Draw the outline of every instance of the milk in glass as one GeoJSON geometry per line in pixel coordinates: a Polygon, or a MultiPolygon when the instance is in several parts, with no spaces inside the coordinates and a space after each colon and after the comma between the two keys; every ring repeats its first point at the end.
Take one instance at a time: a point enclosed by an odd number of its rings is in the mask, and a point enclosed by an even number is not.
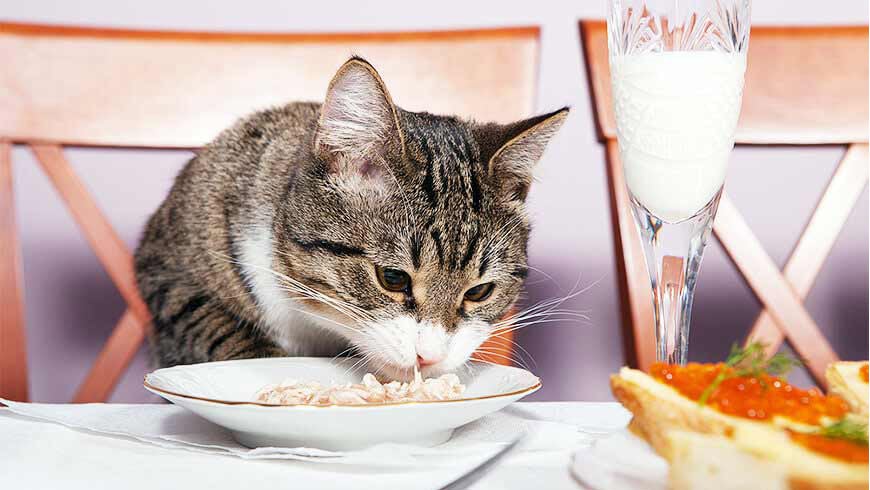
{"type": "Polygon", "coordinates": [[[611,58],[612,87],[620,152],[628,188],[635,199],[655,216],[667,222],[677,222],[691,217],[711,201],[723,185],[729,155],[734,143],[734,133],[739,116],[746,59],[745,54],[725,53],[713,51],[669,51],[615,56],[611,58]]]}

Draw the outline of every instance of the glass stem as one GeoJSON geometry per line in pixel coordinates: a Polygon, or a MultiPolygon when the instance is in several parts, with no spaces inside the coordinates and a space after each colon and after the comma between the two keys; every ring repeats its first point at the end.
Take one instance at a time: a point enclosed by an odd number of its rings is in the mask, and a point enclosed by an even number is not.
{"type": "Polygon", "coordinates": [[[708,204],[694,215],[678,222],[670,223],[657,218],[632,198],[632,210],[641,238],[653,293],[657,361],[683,365],[686,363],[689,331],[694,291],[705,246],[710,233],[721,193],[721,189],[708,204]]]}

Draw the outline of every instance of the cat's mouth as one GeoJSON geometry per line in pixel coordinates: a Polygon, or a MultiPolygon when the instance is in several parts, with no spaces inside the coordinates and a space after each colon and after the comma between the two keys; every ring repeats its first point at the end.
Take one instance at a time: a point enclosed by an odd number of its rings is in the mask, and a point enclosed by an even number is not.
{"type": "Polygon", "coordinates": [[[414,376],[414,369],[390,364],[384,364],[377,367],[377,377],[383,381],[390,381],[394,380],[398,381],[407,382],[413,380],[414,376]]]}
{"type": "Polygon", "coordinates": [[[381,360],[371,361],[372,372],[376,372],[378,379],[385,382],[394,381],[410,382],[414,380],[416,370],[424,378],[438,377],[451,371],[440,365],[430,365],[420,366],[416,364],[409,366],[402,366],[381,360]]]}

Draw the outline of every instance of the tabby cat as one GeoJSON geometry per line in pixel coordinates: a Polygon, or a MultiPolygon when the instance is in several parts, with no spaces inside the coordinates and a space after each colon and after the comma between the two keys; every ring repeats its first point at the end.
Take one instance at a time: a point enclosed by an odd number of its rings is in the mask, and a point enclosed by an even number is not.
{"type": "Polygon", "coordinates": [[[568,108],[511,124],[482,124],[453,117],[405,111],[394,105],[380,76],[366,60],[353,57],[340,68],[329,85],[324,103],[294,103],[256,113],[236,123],[198,153],[179,174],[167,198],[150,219],[134,258],[138,285],[153,317],[152,349],[159,366],[270,356],[330,356],[348,352],[364,355],[386,376],[406,380],[416,365],[429,377],[461,367],[517,299],[527,271],[528,220],[524,203],[536,162],[567,115],[568,108]]]}

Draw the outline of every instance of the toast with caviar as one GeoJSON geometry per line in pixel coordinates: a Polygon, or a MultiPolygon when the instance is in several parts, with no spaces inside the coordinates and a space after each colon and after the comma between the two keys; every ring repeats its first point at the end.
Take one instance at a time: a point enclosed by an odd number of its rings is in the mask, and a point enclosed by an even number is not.
{"type": "Polygon", "coordinates": [[[868,379],[868,361],[859,362],[838,362],[830,364],[826,371],[826,377],[830,388],[830,392],[838,395],[847,401],[854,412],[859,414],[866,419],[868,415],[868,379]]]}
{"type": "Polygon", "coordinates": [[[838,489],[867,488],[868,460],[866,419],[852,413],[849,403],[838,395],[826,395],[815,389],[805,390],[789,384],[782,376],[795,362],[783,356],[765,359],[763,346],[753,345],[742,349],[734,348],[725,363],[676,366],[657,363],[647,373],[625,367],[610,379],[615,397],[634,415],[629,429],[645,440],[671,464],[670,478],[672,488],[763,488],[838,489]]]}

